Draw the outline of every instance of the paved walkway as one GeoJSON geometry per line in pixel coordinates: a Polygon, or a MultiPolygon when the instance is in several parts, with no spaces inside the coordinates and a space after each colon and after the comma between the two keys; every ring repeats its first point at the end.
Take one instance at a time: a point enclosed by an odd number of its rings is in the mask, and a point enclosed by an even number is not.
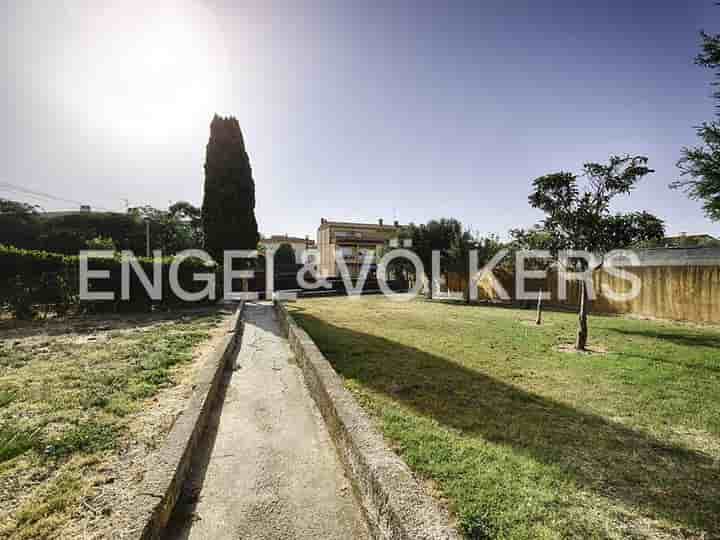
{"type": "Polygon", "coordinates": [[[291,361],[292,355],[286,340],[281,336],[272,306],[268,303],[248,303],[245,307],[242,345],[236,360],[236,369],[228,378],[222,403],[214,413],[204,446],[199,453],[168,533],[167,539],[248,539],[261,540],[308,539],[367,539],[368,535],[322,418],[304,384],[298,367],[291,361]]]}

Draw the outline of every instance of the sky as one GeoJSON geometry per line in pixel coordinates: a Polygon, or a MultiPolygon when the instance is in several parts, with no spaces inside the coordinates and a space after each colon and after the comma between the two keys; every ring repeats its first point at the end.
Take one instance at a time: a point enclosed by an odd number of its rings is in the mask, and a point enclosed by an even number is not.
{"type": "Polygon", "coordinates": [[[634,193],[613,205],[616,211],[647,210],[666,220],[668,233],[720,233],[720,224],[705,219],[699,204],[667,186],[679,177],[676,165],[683,147],[697,143],[694,126],[714,117],[710,72],[692,64],[699,49],[699,29],[720,33],[720,8],[708,0],[629,0],[341,1],[261,1],[177,0],[173,2],[6,0],[0,7],[7,50],[0,148],[0,196],[39,204],[45,210],[76,208],[81,203],[112,211],[147,204],[162,208],[179,199],[201,204],[205,150],[213,113],[236,116],[241,124],[256,183],[256,215],[262,234],[314,235],[321,220],[424,222],[432,218],[454,217],[481,234],[506,235],[510,228],[531,226],[543,217],[526,202],[533,178],[561,170],[578,171],[584,162],[607,160],[611,154],[646,154],[655,170],[634,193]],[[13,186],[45,195],[29,195],[13,186]]]}

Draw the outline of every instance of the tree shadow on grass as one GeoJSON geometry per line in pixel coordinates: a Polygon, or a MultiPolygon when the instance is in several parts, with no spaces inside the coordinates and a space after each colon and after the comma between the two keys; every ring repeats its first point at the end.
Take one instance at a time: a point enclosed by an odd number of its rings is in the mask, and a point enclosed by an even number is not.
{"type": "Polygon", "coordinates": [[[296,308],[293,312],[340,374],[411,408],[421,415],[432,418],[445,426],[461,430],[467,436],[476,436],[493,443],[509,446],[542,462],[562,469],[583,488],[630,505],[642,514],[671,520],[681,525],[703,529],[713,537],[720,534],[720,471],[716,462],[708,455],[664,442],[601,417],[524,390],[436,355],[383,338],[332,325],[296,308]]]}
{"type": "Polygon", "coordinates": [[[640,337],[667,341],[680,346],[689,347],[704,347],[720,349],[720,332],[713,335],[707,332],[698,333],[688,329],[680,329],[673,331],[660,331],[651,329],[637,330],[631,330],[622,328],[612,328],[611,331],[630,337],[640,337]]]}

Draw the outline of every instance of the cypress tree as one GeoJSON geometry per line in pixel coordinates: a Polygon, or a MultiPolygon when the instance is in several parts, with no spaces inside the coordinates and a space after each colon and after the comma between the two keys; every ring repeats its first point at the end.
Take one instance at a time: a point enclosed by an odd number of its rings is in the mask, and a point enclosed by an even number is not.
{"type": "Polygon", "coordinates": [[[202,218],[204,233],[205,249],[218,263],[222,264],[224,250],[239,249],[256,249],[259,239],[258,228],[254,212],[255,204],[255,187],[249,160],[238,121],[233,117],[224,118],[217,115],[213,117],[210,127],[210,137],[206,149],[204,196],[202,208],[202,218]]]}

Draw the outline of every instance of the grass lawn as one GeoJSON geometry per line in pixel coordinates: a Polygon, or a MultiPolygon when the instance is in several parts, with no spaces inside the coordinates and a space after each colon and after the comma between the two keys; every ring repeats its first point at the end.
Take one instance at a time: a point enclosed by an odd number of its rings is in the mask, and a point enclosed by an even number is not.
{"type": "MultiPolygon", "coordinates": [[[[201,314],[163,315],[163,321],[149,315],[128,323],[127,319],[81,319],[74,325],[34,323],[21,328],[10,328],[12,321],[5,321],[0,336],[0,538],[25,539],[92,537],[85,532],[74,534],[68,531],[88,514],[100,520],[122,511],[119,497],[112,495],[101,501],[97,495],[106,487],[117,490],[123,471],[139,461],[137,434],[130,431],[139,429],[141,416],[158,408],[157,394],[175,384],[180,367],[192,360],[197,346],[207,340],[222,318],[219,311],[206,311],[201,314]],[[133,457],[121,464],[121,455],[133,457]],[[113,462],[118,471],[112,471],[113,462]]],[[[156,421],[145,442],[151,446],[162,430],[156,421]]],[[[139,456],[148,449],[142,447],[139,456]]]]}
{"type": "Polygon", "coordinates": [[[559,347],[573,342],[577,316],[566,313],[545,313],[543,326],[535,327],[533,311],[423,301],[393,302],[381,297],[306,299],[290,305],[291,311],[320,347],[393,447],[433,492],[446,501],[462,530],[469,538],[720,538],[720,329],[613,317],[590,317],[590,345],[606,353],[586,354],[560,352],[559,347]]]}

